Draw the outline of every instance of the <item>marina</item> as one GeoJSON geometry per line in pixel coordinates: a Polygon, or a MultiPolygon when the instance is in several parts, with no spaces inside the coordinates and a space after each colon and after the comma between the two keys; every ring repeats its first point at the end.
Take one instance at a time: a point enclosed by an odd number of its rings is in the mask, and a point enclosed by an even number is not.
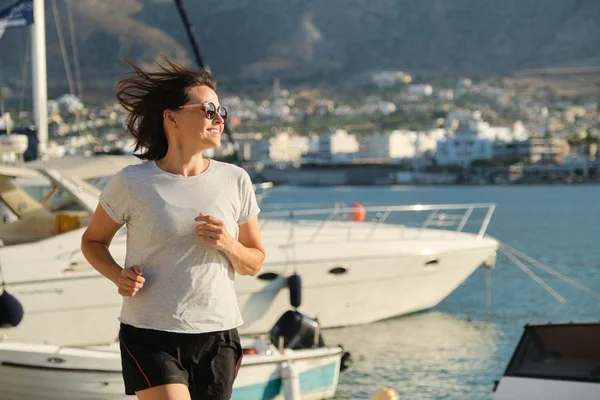
{"type": "MultiPolygon", "coordinates": [[[[353,207],[269,209],[267,200],[261,219],[263,238],[268,254],[260,274],[254,277],[241,275],[236,281],[238,300],[245,323],[239,330],[244,334],[264,333],[273,325],[279,316],[293,305],[313,317],[318,317],[323,328],[363,324],[427,309],[435,306],[482,265],[493,267],[498,242],[484,235],[494,213],[494,204],[454,204],[362,207],[359,219],[353,207]],[[290,286],[292,276],[298,276],[296,287],[290,286]]],[[[6,244],[0,251],[3,286],[23,304],[27,318],[15,328],[5,331],[10,338],[50,341],[55,344],[82,344],[111,340],[116,333],[121,299],[111,286],[85,260],[79,248],[80,238],[91,213],[97,206],[98,189],[79,178],[66,176],[54,169],[29,169],[7,168],[4,172],[6,224],[0,227],[0,232],[6,244]],[[16,175],[22,180],[35,177],[40,199],[33,198],[11,181],[16,175]]],[[[122,263],[125,254],[126,232],[123,228],[110,245],[111,251],[117,261],[122,263]]],[[[110,163],[104,170],[96,163],[96,174],[109,175],[110,163]]]]}
{"type": "MultiPolygon", "coordinates": [[[[471,80],[461,78],[454,89],[446,89],[443,112],[426,104],[434,89],[429,85],[410,85],[407,92],[385,101],[374,99],[364,116],[397,117],[412,110],[420,113],[422,129],[429,124],[442,137],[422,155],[419,132],[401,131],[360,137],[339,129],[339,136],[312,132],[312,158],[328,161],[297,163],[299,153],[280,164],[266,158],[288,156],[291,128],[281,132],[270,129],[282,142],[262,140],[262,135],[247,134],[258,143],[244,142],[236,148],[227,126],[234,161],[260,156],[251,170],[261,207],[260,223],[267,256],[259,275],[235,277],[236,292],[244,322],[241,328],[243,354],[234,386],[232,400],[403,399],[508,400],[594,400],[600,392],[600,359],[598,309],[600,290],[597,247],[600,187],[586,184],[598,182],[597,103],[551,107],[523,103],[521,118],[528,112],[528,130],[495,126],[483,120],[481,110],[451,110],[447,101],[470,90],[471,80]],[[392,147],[392,138],[403,140],[392,147]]],[[[49,107],[65,108],[65,101],[48,103],[44,0],[18,2],[6,11],[0,22],[31,24],[32,100],[34,127],[29,137],[9,132],[10,114],[2,113],[3,133],[0,144],[0,399],[125,399],[119,352],[128,346],[117,338],[121,298],[113,286],[90,266],[80,251],[81,239],[107,178],[136,159],[121,154],[131,143],[113,132],[82,146],[85,138],[72,136],[59,145],[49,138],[106,126],[120,127],[122,114],[106,110],[89,121],[64,124],[57,110],[49,115],[49,107]],[[86,149],[91,142],[99,143],[92,156],[65,154],[86,149]],[[22,163],[34,146],[36,161],[22,163]],[[123,147],[111,148],[105,140],[123,147]]],[[[293,109],[306,128],[312,115],[360,111],[361,105],[310,104],[303,111],[280,89],[278,77],[271,98],[260,105],[268,123],[294,122],[293,109]]],[[[496,99],[499,112],[521,102],[503,89],[491,87],[485,96],[496,99]]],[[[109,247],[118,264],[124,265],[127,231],[124,226],[109,247]]],[[[200,68],[203,63],[181,0],[175,2],[200,68]]],[[[486,118],[502,120],[484,104],[486,118]]],[[[74,95],[70,106],[84,107],[74,95]]],[[[58,36],[61,31],[52,2],[58,36]]]]}
{"type": "MultiPolygon", "coordinates": [[[[384,386],[396,388],[402,397],[429,399],[439,398],[460,399],[492,399],[494,382],[500,380],[526,324],[553,321],[597,321],[597,300],[557,281],[547,281],[566,298],[566,303],[559,303],[500,253],[495,267],[491,272],[491,293],[488,307],[488,269],[479,269],[437,306],[426,312],[372,323],[324,330],[328,343],[342,344],[352,354],[353,364],[341,376],[335,398],[367,398],[384,386]]],[[[357,201],[369,208],[384,198],[399,205],[430,202],[449,201],[457,204],[469,199],[477,202],[496,201],[496,210],[488,228],[491,235],[515,246],[598,293],[600,286],[596,272],[597,258],[593,250],[597,227],[589,219],[599,213],[593,200],[598,189],[594,186],[497,187],[493,186],[462,187],[454,186],[439,188],[396,186],[384,188],[304,188],[286,187],[272,188],[263,200],[263,209],[268,210],[296,207],[299,202],[313,207],[336,200],[350,204],[357,201]],[[581,207],[567,214],[560,211],[574,199],[581,207]]],[[[282,291],[283,298],[289,303],[289,294],[282,291]]]]}

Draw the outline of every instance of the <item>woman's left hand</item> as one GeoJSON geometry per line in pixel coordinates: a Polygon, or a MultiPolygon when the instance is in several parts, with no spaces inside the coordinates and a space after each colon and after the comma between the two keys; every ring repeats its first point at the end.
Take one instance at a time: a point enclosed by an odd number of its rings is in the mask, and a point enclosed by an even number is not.
{"type": "Polygon", "coordinates": [[[234,240],[232,236],[228,232],[223,221],[215,217],[206,215],[201,213],[195,219],[196,222],[202,222],[195,227],[197,237],[203,242],[208,244],[218,250],[225,252],[231,245],[234,240]]]}

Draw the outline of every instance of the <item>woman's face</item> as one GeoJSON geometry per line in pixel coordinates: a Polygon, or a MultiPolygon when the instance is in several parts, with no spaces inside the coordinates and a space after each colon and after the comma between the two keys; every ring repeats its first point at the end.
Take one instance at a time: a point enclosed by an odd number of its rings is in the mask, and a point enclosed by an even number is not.
{"type": "Polygon", "coordinates": [[[214,116],[211,120],[207,116],[205,103],[209,102],[214,104],[214,110],[218,110],[220,105],[218,97],[214,90],[206,86],[196,86],[188,90],[189,97],[189,101],[179,110],[172,112],[172,117],[168,114],[165,119],[171,126],[170,130],[174,132],[180,142],[185,146],[195,147],[200,151],[211,148],[215,148],[221,146],[221,136],[224,129],[224,120],[219,112],[213,112],[214,116]]]}

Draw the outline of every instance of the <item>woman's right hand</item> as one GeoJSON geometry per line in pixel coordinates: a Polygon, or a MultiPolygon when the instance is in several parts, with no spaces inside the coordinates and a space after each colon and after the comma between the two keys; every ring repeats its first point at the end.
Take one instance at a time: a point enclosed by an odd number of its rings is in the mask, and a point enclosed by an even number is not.
{"type": "Polygon", "coordinates": [[[142,275],[142,269],[139,265],[135,265],[128,268],[122,269],[121,273],[117,280],[118,293],[122,296],[127,297],[133,297],[144,285],[145,279],[142,275]]]}

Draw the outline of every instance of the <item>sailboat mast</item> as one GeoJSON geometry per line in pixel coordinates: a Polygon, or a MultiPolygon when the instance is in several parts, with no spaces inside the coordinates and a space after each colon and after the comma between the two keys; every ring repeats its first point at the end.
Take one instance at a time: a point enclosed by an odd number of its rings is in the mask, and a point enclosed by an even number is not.
{"type": "Polygon", "coordinates": [[[38,153],[41,157],[46,154],[48,138],[48,122],[47,99],[47,78],[46,55],[45,24],[45,19],[44,0],[33,0],[33,6],[34,22],[31,26],[32,50],[32,78],[33,100],[33,108],[35,125],[37,129],[38,145],[38,153]]]}
{"type": "MultiPolygon", "coordinates": [[[[184,25],[185,31],[191,46],[198,67],[202,69],[207,69],[202,57],[200,51],[194,32],[194,29],[187,15],[187,13],[183,4],[183,0],[174,0],[177,9],[184,25]]],[[[233,147],[234,155],[237,166],[242,166],[242,160],[231,132],[228,123],[224,123],[224,131],[233,147]]]]}

